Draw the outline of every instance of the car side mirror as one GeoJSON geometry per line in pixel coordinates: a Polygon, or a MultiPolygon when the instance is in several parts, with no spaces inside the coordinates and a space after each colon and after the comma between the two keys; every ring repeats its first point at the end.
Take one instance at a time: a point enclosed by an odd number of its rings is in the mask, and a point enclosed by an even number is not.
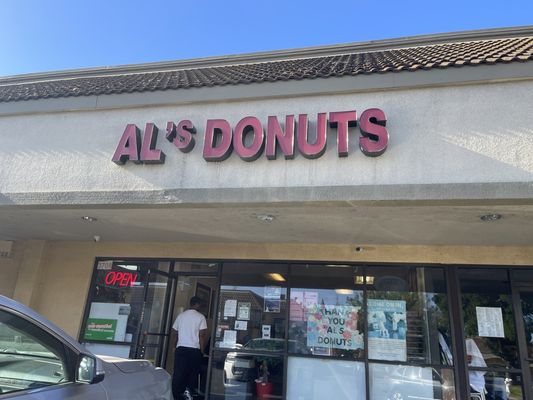
{"type": "Polygon", "coordinates": [[[78,360],[76,372],[76,381],[81,383],[92,384],[98,383],[104,380],[105,374],[104,370],[99,359],[91,355],[81,354],[78,360]]]}

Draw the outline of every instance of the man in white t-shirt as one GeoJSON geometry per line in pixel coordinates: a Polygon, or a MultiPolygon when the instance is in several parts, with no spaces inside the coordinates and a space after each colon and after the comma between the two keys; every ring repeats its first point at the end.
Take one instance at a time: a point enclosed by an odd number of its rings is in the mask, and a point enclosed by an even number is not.
{"type": "Polygon", "coordinates": [[[202,300],[195,296],[190,299],[190,308],[179,315],[176,319],[172,327],[176,334],[176,347],[174,360],[173,387],[174,400],[192,400],[191,392],[197,385],[205,344],[207,325],[205,317],[198,311],[202,304],[202,300]]]}

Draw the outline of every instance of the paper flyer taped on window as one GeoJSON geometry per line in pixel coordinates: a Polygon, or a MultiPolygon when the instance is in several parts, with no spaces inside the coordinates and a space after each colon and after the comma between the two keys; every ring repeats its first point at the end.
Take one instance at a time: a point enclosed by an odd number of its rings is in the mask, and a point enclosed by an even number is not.
{"type": "Polygon", "coordinates": [[[235,330],[225,330],[223,339],[224,347],[235,347],[237,340],[237,331],[235,330]]]}
{"type": "Polygon", "coordinates": [[[476,307],[476,312],[478,328],[478,335],[482,337],[494,337],[503,338],[505,337],[503,320],[502,313],[502,309],[498,307],[476,307]]]}
{"type": "Polygon", "coordinates": [[[250,318],[251,303],[247,302],[242,302],[244,303],[238,303],[237,319],[242,320],[249,320],[250,318]]]}
{"type": "Polygon", "coordinates": [[[363,335],[358,329],[358,314],[361,307],[333,305],[316,305],[312,308],[307,309],[307,347],[314,347],[333,348],[347,350],[363,349],[364,345],[363,340],[363,335]]]}
{"type": "Polygon", "coordinates": [[[369,358],[381,360],[400,361],[407,361],[407,356],[406,336],[407,332],[406,303],[404,300],[391,300],[369,299],[367,304],[368,320],[368,338],[369,358]]]}
{"type": "Polygon", "coordinates": [[[264,312],[279,313],[281,308],[281,287],[277,286],[265,286],[264,291],[264,312]]]}
{"type": "Polygon", "coordinates": [[[224,305],[224,317],[236,317],[237,313],[237,300],[233,299],[231,299],[226,301],[224,305]]]}
{"type": "Polygon", "coordinates": [[[271,326],[269,325],[262,325],[262,338],[265,339],[270,339],[271,337],[271,326]]]}
{"type": "Polygon", "coordinates": [[[236,320],[235,323],[235,330],[247,330],[247,327],[248,321],[236,320]]]}

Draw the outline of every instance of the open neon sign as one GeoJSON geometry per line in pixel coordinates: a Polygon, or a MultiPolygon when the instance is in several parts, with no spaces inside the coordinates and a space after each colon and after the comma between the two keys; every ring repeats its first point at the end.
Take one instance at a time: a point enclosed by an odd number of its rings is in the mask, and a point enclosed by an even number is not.
{"type": "Polygon", "coordinates": [[[127,272],[109,271],[105,276],[104,280],[105,284],[111,286],[128,287],[132,286],[136,283],[138,278],[138,274],[136,273],[127,272]]]}

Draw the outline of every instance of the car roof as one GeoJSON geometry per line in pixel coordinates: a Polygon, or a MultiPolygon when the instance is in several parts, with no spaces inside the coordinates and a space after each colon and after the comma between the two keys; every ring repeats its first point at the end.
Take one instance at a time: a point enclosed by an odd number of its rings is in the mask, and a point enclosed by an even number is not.
{"type": "Polygon", "coordinates": [[[81,344],[67,333],[57,326],[35,311],[21,303],[0,294],[0,308],[4,308],[9,309],[23,315],[57,336],[68,343],[72,347],[79,352],[87,352],[81,344]]]}

